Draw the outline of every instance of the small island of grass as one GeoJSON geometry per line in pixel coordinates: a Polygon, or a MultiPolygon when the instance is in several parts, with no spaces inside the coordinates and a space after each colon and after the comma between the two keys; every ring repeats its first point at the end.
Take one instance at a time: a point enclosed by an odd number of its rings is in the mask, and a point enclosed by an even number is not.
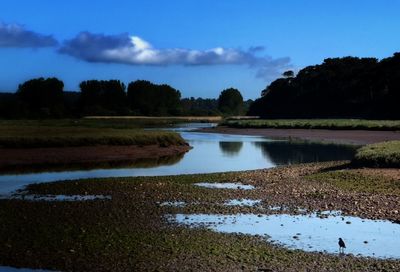
{"type": "Polygon", "coordinates": [[[162,159],[173,156],[179,156],[191,148],[178,133],[166,131],[146,130],[135,128],[135,122],[126,123],[116,120],[112,122],[71,120],[16,121],[3,121],[0,130],[0,150],[2,155],[0,159],[0,171],[5,172],[27,169],[33,170],[37,167],[41,169],[82,165],[103,166],[107,163],[112,165],[129,164],[139,160],[148,162],[154,159],[156,164],[162,159]]]}

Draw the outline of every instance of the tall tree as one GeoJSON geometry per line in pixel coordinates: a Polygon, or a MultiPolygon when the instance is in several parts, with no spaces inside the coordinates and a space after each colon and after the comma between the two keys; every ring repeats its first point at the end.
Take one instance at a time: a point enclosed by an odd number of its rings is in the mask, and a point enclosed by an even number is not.
{"type": "Polygon", "coordinates": [[[60,117],[64,114],[63,95],[63,89],[64,85],[63,82],[56,78],[49,78],[45,79],[41,77],[41,78],[32,79],[25,82],[19,85],[17,92],[17,96],[20,101],[24,104],[27,109],[29,113],[30,117],[60,117]]]}
{"type": "Polygon", "coordinates": [[[243,98],[239,90],[233,88],[229,88],[222,91],[218,99],[218,108],[222,113],[230,115],[239,115],[243,113],[243,98]]]}
{"type": "Polygon", "coordinates": [[[128,99],[130,107],[133,113],[139,115],[155,115],[159,116],[166,115],[178,115],[181,111],[181,106],[180,99],[181,95],[179,91],[170,86],[165,84],[161,85],[154,84],[148,81],[142,80],[137,80],[137,81],[129,83],[128,88],[128,99]]]}
{"type": "Polygon", "coordinates": [[[108,114],[112,115],[119,114],[124,114],[127,110],[126,95],[125,88],[126,90],[125,84],[118,80],[88,80],[80,83],[81,96],[80,101],[83,114],[101,114],[99,115],[108,114]]]}

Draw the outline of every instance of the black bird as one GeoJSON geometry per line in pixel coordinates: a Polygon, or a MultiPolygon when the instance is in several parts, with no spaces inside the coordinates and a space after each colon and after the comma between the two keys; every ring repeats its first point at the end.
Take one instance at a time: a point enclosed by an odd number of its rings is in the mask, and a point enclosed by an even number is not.
{"type": "Polygon", "coordinates": [[[339,247],[339,253],[344,253],[344,248],[346,248],[346,246],[343,240],[341,239],[343,238],[339,238],[339,243],[338,241],[339,247]]]}

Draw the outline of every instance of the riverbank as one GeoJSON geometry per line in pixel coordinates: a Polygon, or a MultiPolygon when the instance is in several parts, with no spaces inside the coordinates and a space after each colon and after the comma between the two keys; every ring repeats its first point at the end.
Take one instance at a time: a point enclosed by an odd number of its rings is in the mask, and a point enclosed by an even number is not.
{"type": "Polygon", "coordinates": [[[187,151],[192,148],[188,145],[176,145],[162,146],[153,144],[141,146],[136,145],[122,146],[102,146],[59,147],[37,148],[0,148],[0,173],[14,172],[19,173],[28,171],[32,171],[66,169],[84,169],[87,167],[93,169],[100,167],[105,168],[116,167],[120,167],[132,165],[145,167],[152,166],[156,166],[162,163],[168,165],[168,160],[172,163],[179,161],[187,151]]]}
{"type": "Polygon", "coordinates": [[[261,136],[273,138],[279,138],[284,139],[291,138],[314,141],[319,141],[332,143],[361,145],[393,140],[400,140],[400,131],[381,131],[359,130],[340,130],[306,129],[286,129],[264,128],[234,128],[223,126],[216,127],[200,129],[199,132],[218,133],[227,134],[244,135],[261,136]]]}
{"type": "Polygon", "coordinates": [[[288,129],[318,129],[341,130],[366,130],[389,131],[400,131],[400,120],[377,120],[355,119],[259,119],[243,120],[227,119],[222,122],[221,125],[236,128],[265,128],[288,129]]]}
{"type": "MultiPolygon", "coordinates": [[[[4,265],[78,271],[155,271],[253,271],[264,269],[273,271],[330,270],[374,271],[378,270],[395,271],[400,270],[400,261],[358,257],[351,255],[326,254],[287,249],[267,241],[266,237],[219,233],[203,228],[184,227],[170,222],[167,215],[182,214],[221,214],[232,215],[253,213],[262,217],[272,214],[295,214],[319,212],[328,210],[341,211],[343,216],[347,215],[373,219],[400,220],[400,213],[397,206],[400,200],[400,169],[348,169],[348,162],[330,162],[296,165],[263,170],[209,174],[186,175],[158,177],[117,178],[82,180],[30,185],[27,189],[29,195],[104,195],[110,198],[91,201],[48,202],[44,201],[0,200],[0,211],[2,222],[0,229],[0,263],[4,265]],[[196,182],[234,182],[255,186],[254,190],[212,189],[193,186],[196,182]],[[245,199],[262,200],[258,206],[229,206],[223,204],[232,199],[245,199]],[[184,205],[168,205],[168,203],[184,203],[184,205]]],[[[300,231],[293,229],[293,235],[300,231]]]]}
{"type": "Polygon", "coordinates": [[[143,165],[151,165],[156,166],[159,161],[167,162],[166,158],[171,157],[175,158],[180,157],[191,148],[178,133],[165,131],[152,131],[134,128],[138,124],[134,122],[125,123],[117,121],[108,123],[99,121],[91,122],[81,122],[81,120],[2,120],[0,128],[0,172],[12,172],[37,171],[58,168],[62,169],[75,168],[82,169],[86,167],[94,168],[101,167],[127,165],[137,162],[143,165]]]}

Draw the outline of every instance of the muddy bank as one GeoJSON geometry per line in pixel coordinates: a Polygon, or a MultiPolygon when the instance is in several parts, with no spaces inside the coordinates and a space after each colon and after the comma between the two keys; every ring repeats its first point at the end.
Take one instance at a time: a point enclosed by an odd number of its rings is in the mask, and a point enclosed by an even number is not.
{"type": "Polygon", "coordinates": [[[191,147],[187,145],[173,145],[166,147],[162,147],[158,145],[149,145],[147,146],[94,146],[72,147],[36,148],[18,149],[0,148],[0,172],[14,172],[18,170],[23,171],[47,169],[48,168],[78,167],[107,166],[122,166],[137,163],[141,166],[151,165],[155,165],[168,161],[168,158],[175,158],[180,159],[185,152],[189,151],[191,147]]]}
{"type": "Polygon", "coordinates": [[[352,144],[361,145],[392,140],[400,140],[400,131],[378,131],[356,130],[333,130],[311,129],[266,129],[262,128],[258,129],[248,128],[232,128],[221,126],[220,127],[210,128],[205,128],[197,131],[204,132],[228,134],[245,135],[262,136],[274,138],[293,138],[305,140],[319,141],[343,144],[352,144]]]}

